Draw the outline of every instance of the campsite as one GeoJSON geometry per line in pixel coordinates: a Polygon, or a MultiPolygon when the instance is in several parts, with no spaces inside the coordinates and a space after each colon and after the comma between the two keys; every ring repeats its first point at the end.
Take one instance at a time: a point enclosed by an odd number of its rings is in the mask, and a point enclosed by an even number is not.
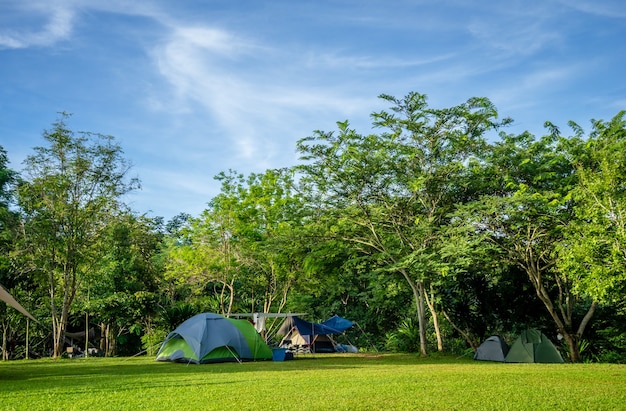
{"type": "Polygon", "coordinates": [[[283,320],[278,332],[281,345],[270,347],[261,336],[266,331],[264,321],[255,313],[256,324],[249,320],[228,318],[214,313],[201,313],[188,318],[165,337],[155,357],[143,355],[115,358],[87,357],[12,361],[0,363],[0,392],[3,410],[65,410],[101,408],[120,410],[147,410],[169,408],[192,410],[239,410],[243,409],[288,410],[313,409],[354,410],[544,409],[581,409],[610,410],[621,409],[626,402],[626,365],[610,364],[565,364],[554,346],[539,330],[524,330],[510,347],[504,340],[494,336],[488,338],[478,349],[474,357],[439,354],[424,356],[414,354],[384,353],[369,349],[346,352],[336,339],[356,323],[336,315],[319,323],[312,323],[294,315],[277,316],[283,320]],[[289,358],[275,356],[276,352],[289,353],[289,358]]]}
{"type": "Polygon", "coordinates": [[[0,0],[0,278],[0,410],[333,410],[626,410],[626,80],[626,0],[466,1],[328,1],[0,0]]]}
{"type": "Polygon", "coordinates": [[[3,410],[65,410],[105,409],[126,410],[182,409],[189,410],[304,410],[408,410],[412,409],[443,410],[461,409],[474,410],[579,410],[623,410],[626,403],[626,366],[613,364],[508,364],[474,361],[469,358],[435,355],[427,357],[411,354],[307,354],[286,362],[264,361],[240,363],[232,362],[202,365],[160,362],[148,357],[120,358],[101,358],[17,361],[0,363],[0,396],[3,410]]]}
{"type": "Polygon", "coordinates": [[[99,133],[73,131],[70,114],[62,113],[42,135],[48,146],[34,148],[21,174],[8,168],[8,158],[0,147],[0,174],[11,177],[0,183],[0,226],[6,239],[0,242],[0,288],[3,359],[58,358],[96,351],[105,357],[127,357],[143,352],[154,357],[169,334],[197,314],[212,313],[261,324],[249,315],[266,315],[267,332],[281,331],[282,339],[265,340],[269,347],[242,342],[253,334],[229,334],[234,346],[217,340],[202,347],[194,336],[172,335],[162,353],[162,360],[185,362],[247,361],[275,356],[271,348],[284,349],[286,354],[354,352],[364,348],[380,352],[467,355],[492,335],[504,335],[512,345],[509,361],[626,363],[626,270],[623,261],[626,239],[624,232],[607,232],[604,227],[626,227],[626,221],[612,226],[601,204],[591,204],[579,194],[594,189],[616,193],[606,201],[626,207],[622,178],[591,184],[598,177],[626,174],[622,137],[626,135],[626,112],[595,123],[589,135],[563,136],[556,130],[544,137],[499,135],[498,141],[488,142],[488,134],[506,125],[489,99],[474,97],[449,108],[428,105],[427,95],[413,90],[403,97],[379,95],[384,110],[371,112],[372,124],[381,134],[359,134],[346,122],[337,122],[337,131],[317,131],[294,144],[300,158],[295,166],[245,175],[231,169],[214,176],[223,185],[199,215],[179,214],[168,220],[135,213],[121,200],[140,183],[129,174],[121,145],[107,146],[99,133]],[[333,341],[342,325],[331,321],[334,314],[355,324],[346,343],[333,341]],[[295,327],[278,330],[277,316],[293,313],[295,327]],[[541,334],[528,336],[515,347],[514,339],[530,328],[541,334]],[[54,149],[69,142],[77,149],[68,154],[54,149]],[[68,163],[67,174],[56,175],[58,163],[68,163]],[[612,172],[594,174],[605,162],[612,172]],[[588,170],[575,166],[589,161],[588,170]],[[476,130],[460,137],[459,130],[476,130]]]}

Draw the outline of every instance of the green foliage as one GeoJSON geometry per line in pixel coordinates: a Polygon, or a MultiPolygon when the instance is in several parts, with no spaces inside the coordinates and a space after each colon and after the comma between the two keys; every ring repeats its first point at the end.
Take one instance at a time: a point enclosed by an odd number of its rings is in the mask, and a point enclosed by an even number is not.
{"type": "Polygon", "coordinates": [[[200,218],[191,220],[191,224],[184,230],[185,242],[172,243],[168,250],[167,277],[177,279],[179,285],[186,284],[191,286],[197,296],[207,293],[219,296],[218,312],[227,313],[238,310],[268,312],[272,310],[280,311],[286,302],[286,296],[294,279],[294,274],[300,267],[297,245],[294,240],[302,221],[302,202],[295,196],[291,170],[269,170],[262,174],[252,174],[247,179],[233,171],[219,174],[216,178],[222,185],[222,192],[213,199],[200,218]]]}
{"type": "MultiPolygon", "coordinates": [[[[443,231],[449,213],[462,201],[473,196],[466,166],[474,163],[486,147],[485,133],[507,124],[509,120],[497,121],[497,113],[492,103],[486,98],[473,98],[455,107],[439,109],[429,107],[425,94],[409,93],[403,99],[381,94],[380,98],[392,104],[390,110],[372,113],[373,126],[385,130],[379,135],[361,135],[349,127],[349,122],[338,122],[337,133],[316,131],[313,136],[300,140],[297,147],[304,164],[298,168],[302,174],[303,192],[311,194],[308,202],[319,207],[322,219],[329,219],[327,235],[334,239],[351,243],[356,252],[376,258],[383,271],[406,282],[412,291],[420,330],[421,353],[426,354],[425,328],[426,314],[424,309],[425,289],[434,294],[437,288],[429,287],[451,266],[440,261],[443,231]]],[[[436,313],[435,301],[428,301],[432,315],[436,313]]]]}
{"type": "MultiPolygon", "coordinates": [[[[619,308],[626,291],[626,204],[623,178],[626,172],[626,123],[622,112],[608,122],[594,120],[588,137],[580,126],[570,123],[574,136],[564,137],[554,124],[546,123],[547,135],[493,133],[511,122],[500,118],[489,99],[476,97],[449,108],[431,108],[425,95],[413,92],[401,98],[380,95],[390,108],[370,115],[377,133],[363,135],[342,120],[333,132],[316,131],[296,144],[301,161],[295,168],[270,170],[245,176],[230,169],[215,176],[222,188],[199,217],[180,214],[164,225],[162,219],[135,215],[121,204],[121,195],[139,186],[136,180],[125,177],[130,166],[112,137],[69,130],[65,113],[44,136],[48,146],[34,148],[22,177],[7,168],[7,156],[0,146],[0,280],[39,316],[51,318],[33,329],[40,354],[45,352],[44,331],[51,327],[58,342],[67,325],[84,330],[86,322],[107,326],[109,341],[120,352],[135,353],[139,346],[152,350],[163,335],[197,312],[306,312],[314,322],[337,314],[359,322],[359,332],[350,332],[349,338],[363,345],[425,354],[434,347],[462,354],[489,335],[514,333],[528,326],[557,329],[564,335],[572,359],[623,361],[624,314],[619,308]],[[12,208],[14,183],[19,183],[17,207],[12,208]]],[[[0,319],[11,337],[23,342],[23,319],[0,309],[0,319]]]]}
{"type": "Polygon", "coordinates": [[[598,318],[592,323],[589,335],[586,337],[589,344],[586,354],[586,358],[593,361],[626,364],[626,323],[623,318],[626,313],[626,301],[613,305],[604,305],[599,307],[598,318]]]}
{"type": "Polygon", "coordinates": [[[624,185],[624,177],[626,173],[626,112],[621,112],[610,121],[593,121],[593,129],[580,154],[572,159],[579,179],[578,185],[571,191],[574,202],[575,217],[569,225],[559,250],[561,269],[577,280],[573,289],[576,293],[591,296],[595,301],[608,302],[618,302],[623,300],[626,293],[626,269],[624,263],[626,256],[626,191],[624,185]]]}
{"type": "Polygon", "coordinates": [[[78,287],[99,257],[98,245],[103,229],[114,214],[121,206],[119,197],[139,186],[136,179],[125,180],[130,166],[122,156],[122,150],[113,137],[91,133],[75,133],[68,128],[65,122],[70,116],[63,112],[60,119],[54,123],[52,129],[42,134],[48,145],[34,148],[35,153],[25,159],[25,175],[18,188],[18,200],[24,219],[19,254],[27,257],[21,261],[24,271],[41,273],[47,277],[48,289],[50,296],[50,314],[52,318],[55,355],[60,355],[63,347],[63,334],[67,328],[70,312],[78,292],[78,287]]]}
{"type": "Polygon", "coordinates": [[[495,170],[487,174],[495,176],[492,192],[465,206],[461,217],[478,233],[496,245],[503,257],[506,264],[518,266],[525,272],[539,300],[568,344],[573,361],[580,361],[579,342],[595,310],[595,303],[576,296],[573,291],[577,283],[567,270],[557,268],[559,246],[567,226],[574,216],[570,195],[578,180],[571,158],[579,146],[559,136],[556,129],[552,129],[552,134],[537,138],[527,132],[517,135],[501,135],[502,141],[495,144],[486,165],[487,169],[495,170]],[[582,306],[586,312],[580,319],[573,316],[582,306]]]}
{"type": "Polygon", "coordinates": [[[161,345],[171,330],[170,329],[158,328],[153,327],[146,330],[146,331],[141,337],[142,346],[145,351],[147,356],[151,357],[155,357],[161,345]]]}
{"type": "Polygon", "coordinates": [[[419,326],[410,318],[406,318],[400,323],[397,330],[387,333],[386,337],[387,339],[385,347],[387,351],[396,352],[406,352],[410,353],[419,352],[420,348],[419,326]]]}

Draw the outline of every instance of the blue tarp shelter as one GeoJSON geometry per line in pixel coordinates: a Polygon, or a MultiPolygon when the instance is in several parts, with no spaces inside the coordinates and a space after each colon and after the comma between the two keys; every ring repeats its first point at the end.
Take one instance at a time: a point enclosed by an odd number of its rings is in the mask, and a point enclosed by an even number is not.
{"type": "Polygon", "coordinates": [[[336,315],[321,323],[313,323],[302,319],[296,316],[288,316],[285,321],[277,333],[284,336],[280,343],[281,347],[288,348],[298,352],[335,352],[335,345],[330,336],[342,333],[353,325],[353,322],[336,315]]]}
{"type": "Polygon", "coordinates": [[[327,320],[321,323],[326,327],[336,330],[340,333],[345,331],[354,325],[354,322],[338,316],[339,315],[335,315],[327,320]]]}

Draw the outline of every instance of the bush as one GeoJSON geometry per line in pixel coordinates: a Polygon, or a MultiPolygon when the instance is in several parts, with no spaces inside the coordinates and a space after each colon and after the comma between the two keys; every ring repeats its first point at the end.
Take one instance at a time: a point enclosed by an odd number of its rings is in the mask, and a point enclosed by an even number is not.
{"type": "Polygon", "coordinates": [[[166,337],[169,332],[168,330],[161,328],[153,327],[144,334],[141,338],[142,346],[148,356],[156,356],[158,350],[161,344],[166,337]]]}
{"type": "Polygon", "coordinates": [[[386,342],[385,346],[388,351],[397,352],[420,352],[419,326],[410,317],[401,322],[397,330],[390,332],[386,334],[386,342]]]}

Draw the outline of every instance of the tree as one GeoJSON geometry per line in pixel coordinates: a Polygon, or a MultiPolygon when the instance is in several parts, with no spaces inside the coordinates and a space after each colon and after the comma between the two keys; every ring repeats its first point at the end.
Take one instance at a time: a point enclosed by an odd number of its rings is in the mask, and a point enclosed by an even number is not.
{"type": "Polygon", "coordinates": [[[159,278],[162,270],[156,257],[161,245],[162,235],[159,231],[160,224],[159,219],[151,219],[144,216],[136,216],[131,213],[123,213],[112,218],[104,230],[99,243],[100,258],[89,275],[83,291],[82,305],[85,312],[93,315],[93,319],[99,321],[101,333],[100,349],[110,356],[121,353],[133,354],[139,351],[137,345],[118,346],[117,342],[121,339],[129,340],[134,336],[137,343],[141,331],[150,332],[153,318],[156,316],[159,299],[159,278]]]}
{"type": "Polygon", "coordinates": [[[568,196],[577,179],[568,156],[568,142],[554,133],[537,139],[528,132],[517,135],[501,135],[502,140],[494,145],[488,166],[493,168],[492,175],[498,188],[491,194],[482,197],[465,208],[465,218],[476,231],[486,235],[502,252],[508,263],[516,265],[525,272],[539,299],[553,320],[557,330],[567,342],[572,361],[580,361],[579,345],[580,338],[595,311],[596,303],[587,304],[587,300],[578,298],[573,293],[573,283],[567,272],[560,271],[557,266],[557,246],[563,237],[563,231],[572,219],[572,206],[568,196]],[[587,305],[586,312],[581,320],[576,319],[576,308],[587,305]]]}
{"type": "Polygon", "coordinates": [[[10,209],[10,205],[14,198],[14,187],[17,181],[17,173],[7,167],[8,159],[6,151],[0,145],[0,273],[6,272],[10,270],[11,264],[9,258],[9,251],[15,246],[17,229],[19,222],[19,215],[10,209]]]}
{"type": "Polygon", "coordinates": [[[136,178],[126,179],[131,165],[122,157],[122,150],[113,137],[89,132],[75,133],[67,127],[66,122],[71,115],[63,112],[50,131],[44,131],[43,136],[49,146],[34,148],[35,153],[25,159],[24,180],[18,188],[18,200],[24,215],[24,235],[22,249],[30,258],[30,268],[47,275],[53,333],[53,354],[55,358],[61,354],[70,311],[81,282],[99,259],[97,243],[110,216],[124,206],[120,201],[121,196],[140,186],[136,178]]]}
{"type": "MultiPolygon", "coordinates": [[[[18,214],[10,210],[9,206],[13,198],[13,190],[17,175],[14,171],[8,168],[8,159],[6,151],[0,145],[0,285],[10,289],[17,285],[15,279],[15,274],[9,257],[10,253],[15,245],[18,222],[18,214]]],[[[2,360],[6,360],[9,356],[8,345],[8,335],[11,330],[19,320],[18,315],[8,309],[3,301],[0,304],[0,325],[2,328],[2,360]]]]}
{"type": "Polygon", "coordinates": [[[260,174],[251,174],[245,184],[237,186],[237,193],[229,198],[224,198],[226,202],[232,204],[235,210],[232,233],[237,245],[237,259],[245,275],[245,297],[249,309],[266,313],[271,312],[282,312],[293,281],[299,271],[300,258],[294,248],[294,244],[297,240],[299,230],[303,223],[303,205],[294,188],[293,171],[288,169],[276,169],[260,174]]]}
{"type": "Polygon", "coordinates": [[[299,224],[301,208],[298,198],[294,195],[291,171],[286,169],[268,170],[263,174],[252,174],[246,178],[232,170],[228,173],[221,172],[216,178],[222,185],[220,194],[211,200],[208,207],[198,219],[193,219],[182,243],[170,244],[167,275],[171,278],[175,277],[193,286],[197,294],[203,294],[208,285],[214,285],[213,292],[217,299],[217,305],[220,312],[227,314],[237,307],[256,312],[280,311],[284,307],[289,289],[297,266],[294,262],[294,255],[290,253],[293,230],[299,224]]]}
{"type": "MultiPolygon", "coordinates": [[[[626,190],[624,183],[626,172],[626,112],[622,111],[609,121],[593,121],[593,129],[587,141],[578,145],[582,152],[572,158],[578,178],[577,184],[572,191],[575,217],[564,233],[564,237],[559,247],[559,268],[575,280],[573,291],[580,295],[587,295],[599,302],[612,303],[623,301],[626,290],[626,190]]],[[[578,140],[582,140],[583,129],[572,123],[578,140]]]]}
{"type": "Polygon", "coordinates": [[[438,348],[442,349],[437,313],[429,286],[430,279],[438,274],[438,267],[433,257],[437,255],[439,227],[445,224],[446,216],[464,196],[465,175],[464,170],[469,161],[481,152],[486,132],[508,123],[508,118],[497,122],[497,111],[490,101],[484,98],[471,98],[464,103],[450,108],[436,109],[428,107],[426,96],[418,93],[410,93],[401,99],[386,95],[379,96],[392,105],[391,110],[372,114],[374,126],[385,129],[383,134],[363,136],[350,129],[348,122],[338,122],[339,134],[316,131],[313,136],[299,141],[297,148],[306,164],[300,167],[304,175],[303,182],[310,185],[309,192],[319,194],[318,199],[310,202],[321,204],[322,211],[348,229],[336,233],[339,239],[352,242],[366,253],[375,253],[390,273],[399,273],[413,291],[420,334],[420,351],[426,355],[426,321],[425,302],[429,306],[438,338],[438,348]]]}

